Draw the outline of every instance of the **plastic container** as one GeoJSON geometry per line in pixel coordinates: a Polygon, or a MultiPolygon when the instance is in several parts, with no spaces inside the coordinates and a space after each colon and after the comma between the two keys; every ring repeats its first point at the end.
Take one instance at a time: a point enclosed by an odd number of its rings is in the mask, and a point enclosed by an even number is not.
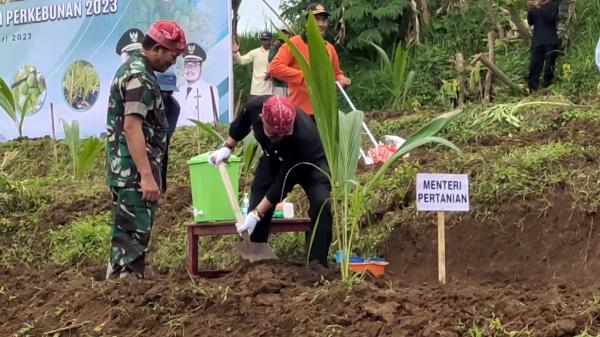
{"type": "Polygon", "coordinates": [[[280,219],[284,218],[287,219],[294,218],[294,207],[293,203],[285,202],[285,201],[277,204],[273,214],[273,218],[280,219]]]}
{"type": "MultiPolygon", "coordinates": [[[[365,258],[354,255],[350,255],[349,269],[355,272],[360,273],[367,271],[375,277],[381,277],[385,272],[385,268],[389,263],[383,258],[365,258]]],[[[342,259],[345,255],[343,252],[339,251],[336,254],[336,263],[340,264],[342,259]]]]}
{"type": "Polygon", "coordinates": [[[285,219],[289,219],[294,218],[295,214],[294,213],[294,207],[293,203],[285,202],[283,206],[283,216],[285,219]]]}
{"type": "Polygon", "coordinates": [[[249,200],[248,193],[244,193],[244,196],[241,207],[241,211],[244,218],[247,216],[249,209],[249,200]]]}
{"type": "Polygon", "coordinates": [[[369,264],[368,262],[367,271],[376,277],[380,277],[384,275],[385,271],[385,267],[390,263],[385,261],[379,262],[375,261],[371,261],[369,264]]]}
{"type": "Polygon", "coordinates": [[[362,273],[369,270],[368,269],[371,263],[367,263],[364,262],[360,263],[350,263],[349,265],[349,269],[357,273],[362,273]]]}
{"type": "MultiPolygon", "coordinates": [[[[194,222],[209,222],[234,220],[235,216],[220,175],[218,168],[209,163],[210,152],[191,158],[188,162],[190,174],[194,222]]],[[[237,196],[239,187],[240,158],[232,155],[229,159],[229,163],[226,166],[230,177],[234,192],[237,196]]]]}

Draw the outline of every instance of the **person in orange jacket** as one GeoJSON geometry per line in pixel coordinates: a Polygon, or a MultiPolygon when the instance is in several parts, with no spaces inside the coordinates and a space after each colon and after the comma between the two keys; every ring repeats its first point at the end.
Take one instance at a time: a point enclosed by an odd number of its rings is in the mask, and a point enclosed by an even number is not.
{"type": "MultiPolygon", "coordinates": [[[[311,116],[313,116],[313,111],[303,74],[288,45],[283,45],[273,60],[270,65],[269,72],[271,76],[287,83],[290,90],[290,99],[294,105],[304,111],[311,116]]],[[[307,14],[312,13],[315,17],[317,24],[322,35],[324,35],[328,27],[328,22],[329,14],[323,4],[317,3],[310,3],[307,8],[307,14]]],[[[336,81],[339,81],[342,86],[346,87],[351,84],[351,80],[345,76],[340,67],[339,62],[339,58],[334,46],[330,43],[326,41],[326,45],[333,67],[336,81]]],[[[291,41],[307,60],[309,60],[309,54],[306,34],[292,37],[291,41]]]]}

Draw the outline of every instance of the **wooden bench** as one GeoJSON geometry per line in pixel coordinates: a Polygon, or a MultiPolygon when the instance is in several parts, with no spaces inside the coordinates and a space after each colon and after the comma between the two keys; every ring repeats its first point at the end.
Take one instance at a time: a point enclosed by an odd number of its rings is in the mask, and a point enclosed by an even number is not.
{"type": "MultiPolygon", "coordinates": [[[[229,270],[200,270],[198,260],[199,252],[198,241],[200,236],[227,235],[238,234],[235,227],[235,221],[225,221],[221,222],[211,222],[186,224],[187,232],[188,248],[187,259],[188,271],[193,275],[208,278],[213,278],[220,277],[230,272],[229,270]]],[[[292,232],[306,232],[310,230],[311,218],[295,218],[291,219],[273,219],[270,228],[271,233],[292,232]]]]}

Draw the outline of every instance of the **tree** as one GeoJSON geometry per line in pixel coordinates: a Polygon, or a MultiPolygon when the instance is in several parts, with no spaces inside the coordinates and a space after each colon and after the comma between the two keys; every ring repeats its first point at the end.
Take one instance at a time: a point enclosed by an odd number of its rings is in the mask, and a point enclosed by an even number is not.
{"type": "MultiPolygon", "coordinates": [[[[401,23],[403,14],[410,0],[379,0],[376,4],[371,0],[327,0],[322,2],[329,8],[331,15],[331,20],[330,36],[336,36],[336,42],[340,43],[349,49],[363,49],[370,48],[370,41],[379,45],[395,45],[401,37],[401,23]]],[[[291,22],[301,22],[302,27],[305,22],[305,15],[304,10],[308,4],[315,1],[309,0],[288,0],[283,2],[281,7],[283,11],[282,16],[291,22]]]]}

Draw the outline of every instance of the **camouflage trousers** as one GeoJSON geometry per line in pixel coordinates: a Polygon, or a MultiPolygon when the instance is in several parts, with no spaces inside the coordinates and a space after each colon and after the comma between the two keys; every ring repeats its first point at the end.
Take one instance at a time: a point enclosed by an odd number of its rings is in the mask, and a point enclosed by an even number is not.
{"type": "Polygon", "coordinates": [[[143,278],[145,267],[145,256],[147,251],[150,238],[150,234],[154,219],[157,207],[157,202],[148,202],[143,200],[141,190],[134,188],[129,188],[111,187],[112,197],[112,220],[111,243],[109,274],[109,278],[118,278],[121,273],[131,273],[143,278]]]}

